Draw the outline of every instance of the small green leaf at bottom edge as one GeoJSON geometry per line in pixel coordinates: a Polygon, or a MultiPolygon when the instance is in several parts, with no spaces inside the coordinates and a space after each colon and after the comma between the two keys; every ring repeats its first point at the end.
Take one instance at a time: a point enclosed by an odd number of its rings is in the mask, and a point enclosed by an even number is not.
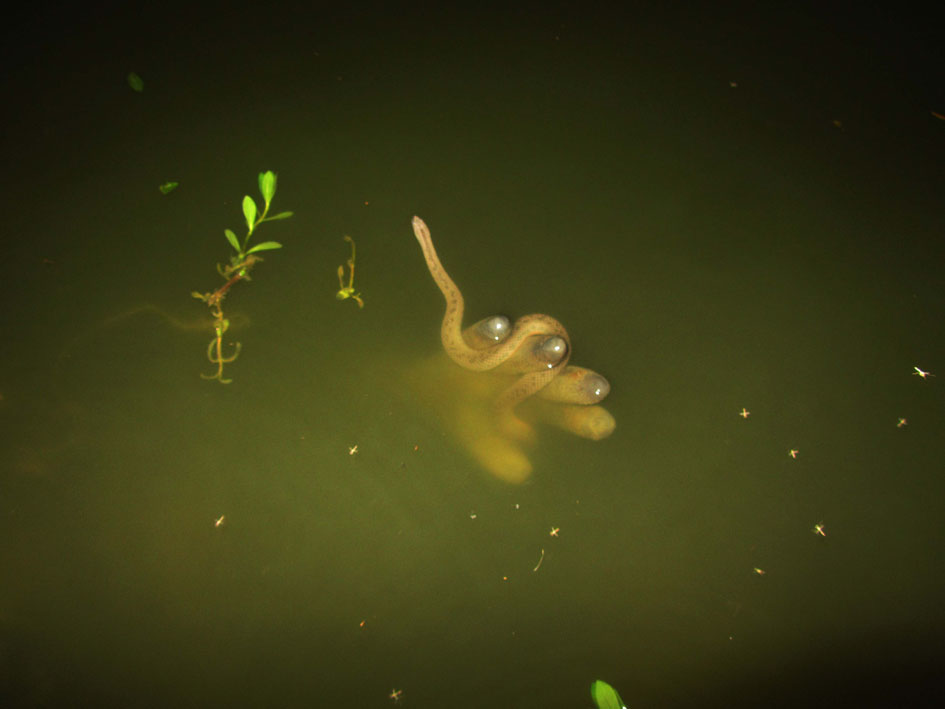
{"type": "Polygon", "coordinates": [[[625,709],[625,705],[614,688],[607,683],[601,680],[595,680],[591,686],[591,694],[592,698],[597,705],[598,709],[625,709]]]}

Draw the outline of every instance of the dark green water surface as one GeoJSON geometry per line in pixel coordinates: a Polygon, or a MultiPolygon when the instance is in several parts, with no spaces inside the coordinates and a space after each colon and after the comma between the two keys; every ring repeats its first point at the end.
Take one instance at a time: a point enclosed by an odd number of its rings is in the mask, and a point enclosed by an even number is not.
{"type": "Polygon", "coordinates": [[[929,40],[931,20],[797,6],[765,14],[746,6],[634,5],[620,15],[566,5],[427,11],[368,4],[353,8],[130,8],[41,17],[7,30],[0,336],[0,699],[3,706],[388,707],[395,689],[404,708],[589,708],[591,680],[606,679],[632,707],[902,705],[921,701],[943,659],[943,463],[945,448],[942,257],[945,132],[941,53],[929,40]],[[550,313],[568,327],[577,363],[607,375],[616,433],[598,443],[543,428],[528,454],[536,470],[518,487],[490,478],[404,383],[404,371],[438,351],[443,306],[410,228],[414,213],[428,221],[444,263],[467,298],[467,323],[494,314],[550,313]],[[266,168],[280,176],[273,208],[296,216],[259,227],[258,239],[282,242],[223,302],[242,350],[225,385],[200,379],[211,331],[175,327],[209,311],[189,294],[219,287],[215,264],[229,257],[223,228],[245,233],[240,204],[266,168]],[[367,307],[335,300],[336,269],[348,256],[345,233],[358,242],[356,283],[367,307]],[[125,80],[132,70],[145,82],[139,94],[125,80]]]}

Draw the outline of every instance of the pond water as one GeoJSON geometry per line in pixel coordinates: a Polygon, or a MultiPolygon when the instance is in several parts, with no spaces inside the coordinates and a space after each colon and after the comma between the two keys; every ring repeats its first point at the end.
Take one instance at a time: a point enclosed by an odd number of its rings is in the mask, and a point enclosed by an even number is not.
{"type": "Polygon", "coordinates": [[[121,706],[590,707],[589,683],[604,678],[634,707],[832,705],[851,696],[863,703],[930,693],[942,652],[943,383],[943,376],[942,204],[945,107],[928,88],[921,22],[807,9],[694,11],[640,4],[619,17],[566,6],[413,12],[367,5],[355,10],[184,14],[119,9],[22,34],[5,87],[16,108],[3,142],[9,156],[0,358],[0,690],[5,706],[121,706]],[[487,397],[451,384],[439,337],[444,305],[410,227],[414,214],[428,222],[443,263],[466,297],[466,324],[494,314],[548,313],[568,328],[575,363],[607,376],[616,431],[592,442],[542,425],[522,448],[532,472],[516,484],[489,474],[469,451],[488,422],[487,397]],[[292,218],[260,224],[251,242],[280,241],[221,301],[231,326],[221,339],[230,384],[211,381],[212,310],[192,296],[224,285],[216,267],[232,254],[223,229],[246,234],[242,203],[265,169],[279,174],[271,212],[292,210],[292,218]],[[337,269],[351,256],[346,234],[358,245],[354,285],[365,303],[336,299],[337,269]],[[139,93],[125,79],[132,70],[144,81],[139,93]]]}

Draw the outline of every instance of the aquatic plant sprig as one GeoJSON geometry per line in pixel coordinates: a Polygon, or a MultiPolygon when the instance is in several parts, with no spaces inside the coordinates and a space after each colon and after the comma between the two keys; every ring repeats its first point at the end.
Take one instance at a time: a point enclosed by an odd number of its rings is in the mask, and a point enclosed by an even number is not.
{"type": "Polygon", "coordinates": [[[217,268],[226,278],[244,262],[249,254],[267,250],[278,249],[282,247],[281,243],[273,241],[266,241],[249,248],[249,241],[256,228],[263,222],[290,218],[294,213],[290,211],[281,212],[272,216],[268,216],[269,209],[276,190],[277,182],[277,175],[271,171],[267,171],[258,175],[259,188],[264,200],[264,208],[260,214],[254,200],[249,195],[245,195],[242,204],[242,208],[248,230],[241,243],[234,232],[228,228],[224,230],[225,236],[236,253],[230,260],[230,267],[226,269],[217,268]]]}
{"type": "Polygon", "coordinates": [[[207,379],[216,379],[222,383],[229,383],[233,380],[223,378],[223,365],[235,361],[242,347],[239,342],[234,343],[233,355],[224,356],[222,338],[229,326],[229,320],[225,318],[222,309],[222,302],[231,288],[240,280],[250,280],[249,271],[263,259],[257,252],[282,248],[282,244],[274,241],[261,242],[250,248],[249,241],[256,228],[263,222],[285,219],[294,215],[290,210],[268,217],[268,212],[276,190],[276,175],[271,170],[258,175],[259,188],[264,200],[264,208],[260,214],[254,200],[248,194],[244,197],[242,206],[248,229],[242,243],[230,229],[224,229],[226,238],[236,252],[230,259],[230,265],[223,267],[217,263],[217,270],[227,281],[213,292],[201,293],[193,290],[191,295],[207,304],[214,318],[214,337],[207,347],[207,359],[218,367],[213,375],[200,375],[207,379]]]}

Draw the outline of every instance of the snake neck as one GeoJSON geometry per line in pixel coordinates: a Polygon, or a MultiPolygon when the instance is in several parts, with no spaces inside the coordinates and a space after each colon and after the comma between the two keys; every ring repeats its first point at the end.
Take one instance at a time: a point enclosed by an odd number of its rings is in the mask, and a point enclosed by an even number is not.
{"type": "Polygon", "coordinates": [[[476,350],[468,346],[462,336],[462,322],[464,311],[464,299],[459,288],[444,269],[435,250],[429,230],[424,221],[415,215],[413,219],[413,228],[424,255],[429,272],[446,300],[446,309],[441,326],[441,341],[449,357],[462,366],[469,368],[468,363],[475,360],[476,350]]]}
{"type": "MultiPolygon", "coordinates": [[[[441,326],[441,341],[446,352],[451,359],[462,367],[475,371],[487,371],[497,367],[509,358],[528,337],[540,334],[561,336],[568,343],[568,356],[570,352],[570,341],[562,325],[549,316],[537,314],[525,316],[517,320],[507,339],[497,346],[479,350],[469,347],[462,336],[462,320],[464,312],[464,299],[459,289],[443,267],[435,250],[428,227],[423,220],[415,216],[413,220],[413,228],[425,258],[429,272],[446,300],[446,309],[441,326]]],[[[541,376],[526,375],[519,381],[531,383],[530,391],[520,398],[526,398],[546,384],[562,369],[568,358],[566,355],[556,366],[533,374],[541,376]]]]}

